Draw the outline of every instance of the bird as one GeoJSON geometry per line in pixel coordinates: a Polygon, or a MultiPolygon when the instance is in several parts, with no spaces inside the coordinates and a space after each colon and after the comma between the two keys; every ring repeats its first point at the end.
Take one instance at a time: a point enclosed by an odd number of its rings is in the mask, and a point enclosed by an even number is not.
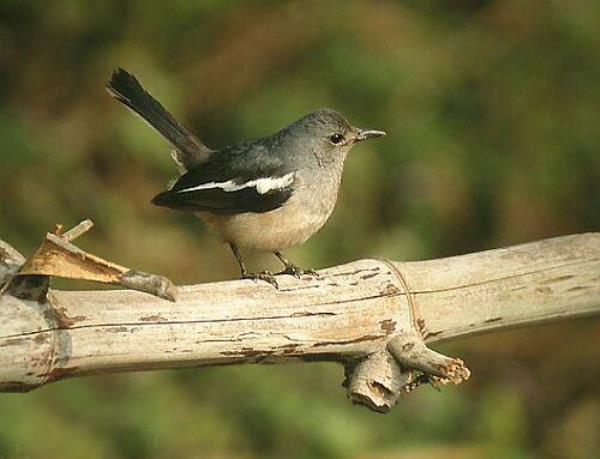
{"type": "Polygon", "coordinates": [[[113,73],[106,86],[108,93],[143,119],[173,146],[172,155],[182,174],[167,190],[156,195],[151,202],[156,205],[197,214],[230,247],[237,262],[243,279],[264,280],[278,288],[278,283],[271,271],[249,272],[241,255],[240,249],[273,253],[285,267],[279,274],[288,274],[299,278],[304,275],[319,275],[315,270],[303,270],[289,260],[281,251],[303,243],[321,229],[332,214],[337,201],[345,160],[352,147],[361,141],[387,135],[383,130],[357,128],[337,111],[327,108],[315,110],[271,135],[253,140],[247,140],[217,149],[210,149],[175,119],[142,85],[134,75],[120,67],[113,73]]]}

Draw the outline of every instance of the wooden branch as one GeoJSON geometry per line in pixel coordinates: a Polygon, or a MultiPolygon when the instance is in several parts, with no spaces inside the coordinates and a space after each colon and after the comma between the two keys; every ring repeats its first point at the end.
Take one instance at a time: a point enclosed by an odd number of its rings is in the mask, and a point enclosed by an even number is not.
{"type": "Polygon", "coordinates": [[[459,359],[444,357],[424,345],[499,329],[600,313],[600,234],[582,234],[438,260],[402,263],[372,260],[364,260],[321,271],[319,278],[279,277],[279,291],[265,283],[246,280],[178,287],[176,303],[135,291],[49,291],[46,302],[17,298],[8,291],[0,299],[0,391],[25,391],[63,378],[108,372],[255,362],[277,363],[292,360],[341,362],[345,365],[350,399],[378,411],[389,411],[401,395],[425,381],[458,383],[470,374],[459,359]]]}

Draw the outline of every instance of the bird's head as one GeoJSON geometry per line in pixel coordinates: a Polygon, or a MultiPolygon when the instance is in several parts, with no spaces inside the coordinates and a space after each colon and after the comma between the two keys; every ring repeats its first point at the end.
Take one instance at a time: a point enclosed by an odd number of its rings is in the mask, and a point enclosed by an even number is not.
{"type": "Polygon", "coordinates": [[[330,109],[319,109],[305,116],[288,127],[288,132],[325,159],[345,158],[350,149],[357,143],[367,139],[385,136],[385,132],[381,130],[359,128],[353,125],[337,111],[330,109]]]}

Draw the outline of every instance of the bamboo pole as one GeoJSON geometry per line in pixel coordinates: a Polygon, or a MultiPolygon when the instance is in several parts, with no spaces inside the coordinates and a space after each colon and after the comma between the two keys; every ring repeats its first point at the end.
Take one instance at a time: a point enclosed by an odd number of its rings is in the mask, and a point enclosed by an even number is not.
{"type": "MultiPolygon", "coordinates": [[[[53,291],[34,299],[9,288],[0,298],[0,391],[26,391],[64,378],[110,372],[242,363],[276,363],[290,361],[338,361],[346,365],[349,398],[378,411],[389,411],[401,395],[424,381],[459,383],[470,375],[462,361],[436,353],[424,345],[490,331],[590,315],[600,313],[600,232],[561,237],[506,248],[441,259],[406,263],[375,260],[363,260],[320,271],[320,277],[279,277],[279,290],[266,283],[243,280],[177,287],[175,302],[133,290],[93,291],[53,291]]],[[[12,257],[4,255],[5,267],[12,257]]]]}

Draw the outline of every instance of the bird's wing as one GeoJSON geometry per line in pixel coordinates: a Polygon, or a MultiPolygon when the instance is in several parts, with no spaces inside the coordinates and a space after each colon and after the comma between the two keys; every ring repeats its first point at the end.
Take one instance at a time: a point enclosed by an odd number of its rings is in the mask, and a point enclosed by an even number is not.
{"type": "Polygon", "coordinates": [[[206,211],[218,214],[234,214],[251,212],[258,213],[267,212],[282,206],[292,196],[295,171],[284,167],[281,161],[270,157],[259,150],[251,148],[245,153],[231,155],[226,152],[218,152],[209,159],[209,161],[181,176],[171,189],[156,196],[152,202],[157,205],[179,210],[194,211],[206,211]]]}

